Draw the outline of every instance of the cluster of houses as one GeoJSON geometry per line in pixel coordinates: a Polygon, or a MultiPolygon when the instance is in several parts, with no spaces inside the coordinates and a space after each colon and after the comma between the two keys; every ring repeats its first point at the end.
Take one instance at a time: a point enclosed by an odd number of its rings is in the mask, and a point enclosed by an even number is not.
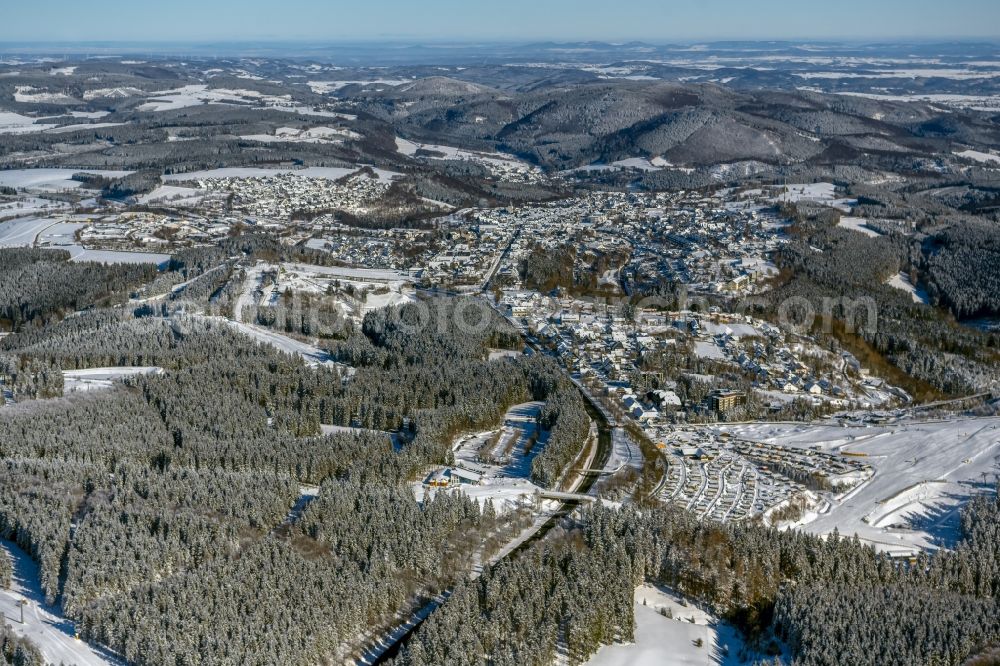
{"type": "Polygon", "coordinates": [[[80,230],[79,239],[87,246],[109,249],[128,248],[154,248],[162,250],[195,244],[210,244],[228,236],[237,220],[213,218],[197,215],[172,215],[155,212],[123,212],[91,217],[89,225],[80,230]]]}
{"type": "Polygon", "coordinates": [[[767,259],[784,241],[780,233],[782,223],[769,200],[762,199],[758,205],[727,206],[727,197],[682,191],[670,193],[595,192],[557,202],[489,211],[491,221],[518,230],[518,235],[500,268],[500,274],[516,285],[518,278],[518,266],[534,246],[553,247],[574,242],[578,256],[599,255],[627,258],[608,276],[601,276],[602,285],[623,285],[628,289],[671,282],[687,284],[693,291],[746,293],[764,289],[764,279],[778,272],[767,259]]]}
{"type": "Polygon", "coordinates": [[[733,448],[728,433],[717,433],[704,429],[660,427],[653,432],[664,455],[666,470],[658,495],[662,501],[680,506],[702,518],[709,518],[720,522],[739,521],[762,515],[796,496],[808,492],[805,486],[767,467],[756,464],[733,448]]]}
{"type": "Polygon", "coordinates": [[[198,182],[199,186],[210,191],[220,191],[232,196],[226,205],[247,217],[287,222],[293,215],[314,215],[335,209],[358,213],[366,212],[370,206],[384,197],[390,186],[390,181],[362,174],[350,178],[333,181],[322,178],[312,178],[289,173],[279,172],[265,177],[227,177],[206,179],[198,182]]]}
{"type": "Polygon", "coordinates": [[[322,216],[289,236],[292,243],[301,243],[307,247],[327,252],[338,262],[352,266],[377,269],[414,270],[426,266],[432,256],[433,239],[431,232],[414,229],[365,229],[349,228],[333,220],[333,216],[322,216]],[[418,248],[427,248],[422,251],[413,251],[418,248]]]}
{"type": "Polygon", "coordinates": [[[482,210],[474,213],[470,220],[456,214],[443,220],[449,238],[427,262],[424,277],[426,283],[447,288],[482,287],[492,275],[505,251],[517,233],[517,227],[499,222],[500,216],[492,210],[482,210]]]}
{"type": "Polygon", "coordinates": [[[529,340],[550,351],[565,366],[619,408],[620,412],[646,429],[678,423],[725,421],[770,413],[781,415],[790,408],[826,411],[849,408],[870,408],[906,399],[906,394],[873,378],[850,353],[825,350],[811,340],[746,315],[717,312],[675,312],[629,309],[621,303],[547,295],[521,288],[501,291],[497,306],[529,336],[529,340]],[[675,375],[651,370],[647,360],[668,353],[681,359],[675,375]],[[707,361],[715,374],[700,374],[684,369],[693,359],[707,361]],[[680,375],[697,380],[705,389],[678,391],[676,381],[680,375]],[[657,374],[654,391],[643,378],[652,372],[657,374]]]}
{"type": "Polygon", "coordinates": [[[661,426],[650,430],[664,454],[667,465],[665,478],[658,494],[663,501],[679,505],[701,516],[725,522],[742,520],[759,515],[765,515],[796,497],[810,504],[817,499],[816,493],[825,491],[842,492],[870,478],[873,473],[872,467],[861,459],[836,455],[815,449],[791,447],[742,439],[723,428],[696,428],[688,426],[661,426]]]}

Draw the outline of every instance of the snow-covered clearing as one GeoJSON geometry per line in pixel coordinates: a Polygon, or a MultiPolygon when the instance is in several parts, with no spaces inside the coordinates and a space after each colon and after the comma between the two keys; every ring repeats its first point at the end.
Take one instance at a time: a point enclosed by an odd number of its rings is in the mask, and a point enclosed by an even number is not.
{"type": "Polygon", "coordinates": [[[258,134],[242,136],[242,139],[251,140],[266,143],[278,142],[283,143],[339,143],[348,139],[355,140],[363,137],[358,133],[347,129],[322,126],[306,129],[299,129],[286,127],[278,128],[274,134],[258,134]]]}
{"type": "Polygon", "coordinates": [[[54,201],[37,197],[20,197],[11,201],[0,203],[0,219],[14,217],[36,216],[42,214],[58,212],[69,208],[70,204],[66,202],[54,201]]]}
{"type": "Polygon", "coordinates": [[[142,97],[147,94],[140,89],[126,86],[125,87],[105,88],[86,91],[83,95],[83,99],[87,101],[98,99],[124,99],[132,97],[142,97]]]}
{"type": "Polygon", "coordinates": [[[817,203],[835,208],[843,212],[849,213],[856,204],[856,200],[836,198],[836,185],[826,182],[819,183],[799,184],[787,184],[784,189],[774,200],[789,203],[796,203],[802,201],[817,203]]]}
{"type": "Polygon", "coordinates": [[[711,336],[720,335],[726,335],[738,339],[746,337],[762,337],[761,333],[754,328],[751,324],[740,322],[717,323],[710,321],[703,322],[703,328],[707,334],[711,336]]]}
{"type": "Polygon", "coordinates": [[[18,636],[25,636],[37,645],[48,663],[59,664],[73,664],[77,666],[95,666],[121,663],[105,651],[74,638],[74,625],[62,615],[59,607],[46,607],[40,583],[38,566],[18,545],[0,538],[0,550],[5,551],[11,558],[14,570],[11,589],[0,589],[0,611],[3,620],[18,636]],[[25,624],[20,624],[20,609],[18,605],[23,600],[28,600],[24,610],[25,624]]]}
{"type": "Polygon", "coordinates": [[[63,371],[64,383],[64,395],[79,392],[112,388],[117,381],[128,376],[162,374],[162,368],[150,366],[145,367],[116,366],[63,371]]]}
{"type": "Polygon", "coordinates": [[[17,134],[39,132],[47,129],[56,127],[56,124],[34,124],[37,119],[11,112],[0,112],[0,134],[17,134]]]}
{"type": "Polygon", "coordinates": [[[68,115],[75,118],[98,119],[105,117],[111,114],[111,111],[105,110],[99,111],[70,111],[68,115]]]}
{"type": "Polygon", "coordinates": [[[874,468],[875,476],[841,496],[828,496],[826,506],[804,518],[799,525],[808,532],[824,535],[836,528],[845,536],[857,535],[880,550],[900,555],[911,554],[918,550],[952,546],[957,537],[959,508],[974,494],[994,486],[1000,461],[1000,417],[985,418],[957,418],[944,421],[905,421],[897,424],[874,427],[847,427],[819,424],[751,424],[719,427],[742,438],[804,449],[813,448],[832,453],[850,453],[874,468]],[[920,493],[909,492],[919,487],[920,493]]]}
{"type": "Polygon", "coordinates": [[[977,162],[984,163],[1000,164],[1000,155],[973,150],[967,150],[954,153],[958,156],[973,160],[977,162]]]}
{"type": "Polygon", "coordinates": [[[922,289],[912,283],[908,274],[900,272],[886,280],[886,284],[895,288],[906,292],[910,294],[913,301],[917,303],[929,304],[929,299],[928,294],[922,289]]]}
{"type": "Polygon", "coordinates": [[[413,278],[407,274],[388,269],[377,269],[342,267],[337,266],[329,267],[292,263],[283,264],[284,270],[305,273],[313,273],[336,279],[344,279],[365,282],[414,282],[413,278]]]}
{"type": "Polygon", "coordinates": [[[533,169],[533,167],[514,156],[507,153],[474,151],[450,146],[433,144],[423,144],[396,137],[397,153],[412,157],[417,156],[417,152],[421,150],[429,151],[441,154],[428,156],[433,159],[475,161],[490,167],[506,170],[515,169],[533,169]]]}
{"type": "Polygon", "coordinates": [[[604,646],[587,662],[587,666],[684,666],[733,665],[741,663],[738,655],[742,647],[742,642],[735,628],[694,606],[684,605],[679,597],[665,590],[648,585],[642,585],[635,590],[635,643],[604,646]],[[661,609],[672,615],[672,619],[663,615],[661,609]]]}
{"type": "Polygon", "coordinates": [[[159,253],[93,249],[87,249],[77,245],[63,247],[71,253],[71,261],[78,262],[90,262],[106,264],[116,264],[143,263],[154,264],[158,267],[163,267],[170,261],[170,255],[159,253]]]}
{"type": "Polygon", "coordinates": [[[398,450],[402,448],[402,439],[399,432],[394,432],[356,427],[325,424],[320,424],[321,433],[325,435],[336,434],[356,434],[365,433],[383,435],[391,441],[394,448],[398,450]]]}
{"type": "Polygon", "coordinates": [[[261,327],[220,317],[205,317],[209,319],[223,322],[245,334],[265,344],[269,344],[279,350],[289,354],[301,356],[309,366],[325,365],[336,365],[331,355],[326,351],[314,346],[274,332],[261,327]]]}
{"type": "Polygon", "coordinates": [[[350,121],[356,120],[357,116],[350,114],[322,109],[306,106],[267,106],[267,110],[283,112],[295,113],[299,115],[338,119],[350,121]]]}
{"type": "Polygon", "coordinates": [[[651,158],[641,157],[626,158],[609,163],[595,163],[569,170],[563,173],[608,171],[631,168],[646,171],[655,171],[669,169],[690,173],[695,170],[690,168],[678,167],[661,156],[655,156],[651,158]]]}
{"type": "Polygon", "coordinates": [[[672,165],[661,157],[654,157],[650,159],[643,157],[636,158],[629,158],[616,161],[611,164],[614,166],[628,168],[634,168],[645,171],[655,171],[672,165]]]}
{"type": "Polygon", "coordinates": [[[379,85],[396,86],[408,83],[412,83],[412,81],[407,79],[374,79],[370,80],[354,80],[332,81],[308,81],[307,84],[314,94],[327,94],[338,91],[347,86],[352,85],[379,85]]]}
{"type": "MultiPolygon", "coordinates": [[[[277,283],[269,288],[259,301],[258,305],[274,305],[286,290],[299,293],[324,294],[338,282],[340,287],[353,286],[356,291],[353,298],[341,298],[339,304],[344,315],[360,318],[370,311],[412,302],[416,299],[411,286],[413,279],[405,274],[391,270],[342,267],[325,267],[293,263],[281,264],[277,283]]],[[[241,306],[251,304],[246,299],[241,306]]],[[[259,276],[255,280],[259,285],[259,276]]]]}
{"type": "Polygon", "coordinates": [[[866,235],[870,237],[880,237],[882,234],[867,226],[867,220],[863,218],[847,216],[841,216],[837,226],[849,229],[866,235]]]}
{"type": "Polygon", "coordinates": [[[53,104],[73,104],[78,102],[78,100],[69,95],[59,92],[52,92],[40,89],[30,86],[17,86],[14,95],[15,102],[26,103],[53,104]]]}

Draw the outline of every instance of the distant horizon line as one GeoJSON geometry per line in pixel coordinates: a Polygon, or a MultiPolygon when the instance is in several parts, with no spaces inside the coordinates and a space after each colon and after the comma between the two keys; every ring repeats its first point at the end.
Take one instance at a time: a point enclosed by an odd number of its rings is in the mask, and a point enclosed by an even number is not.
{"type": "Polygon", "coordinates": [[[521,45],[544,44],[564,45],[595,44],[620,47],[633,45],[658,47],[730,44],[883,45],[978,43],[1000,44],[1000,34],[990,36],[901,36],[877,38],[843,37],[811,37],[738,38],[734,37],[696,38],[664,38],[660,40],[645,38],[536,38],[487,37],[475,39],[443,37],[396,36],[348,37],[274,37],[166,39],[121,39],[115,38],[76,40],[54,39],[0,39],[0,46],[58,45],[73,46],[100,45],[210,45],[214,44],[237,45],[259,44],[264,45],[279,45],[286,44],[326,46],[388,43],[417,45],[426,44],[446,44],[467,46],[486,45],[521,45]]]}

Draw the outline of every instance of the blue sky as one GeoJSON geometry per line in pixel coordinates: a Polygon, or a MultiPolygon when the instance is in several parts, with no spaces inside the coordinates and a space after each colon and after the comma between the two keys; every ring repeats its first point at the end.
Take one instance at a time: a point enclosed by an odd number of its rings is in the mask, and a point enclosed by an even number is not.
{"type": "Polygon", "coordinates": [[[481,0],[44,0],[40,2],[0,0],[0,41],[109,41],[374,40],[573,40],[582,39],[615,40],[632,39],[661,42],[719,39],[838,39],[975,38],[1000,36],[1000,0],[630,0],[508,0],[492,2],[481,0]]]}

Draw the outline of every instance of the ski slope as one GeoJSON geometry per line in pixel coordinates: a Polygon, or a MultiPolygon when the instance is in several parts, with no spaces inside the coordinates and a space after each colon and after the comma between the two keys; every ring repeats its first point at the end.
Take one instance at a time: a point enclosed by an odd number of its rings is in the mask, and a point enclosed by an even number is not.
{"type": "Polygon", "coordinates": [[[823,536],[836,529],[844,536],[857,535],[880,550],[897,555],[910,555],[921,549],[949,548],[958,537],[960,508],[974,495],[994,487],[1000,468],[1000,417],[923,421],[911,420],[896,424],[874,427],[846,427],[817,424],[761,424],[736,425],[722,428],[741,438],[793,447],[813,448],[832,453],[849,453],[872,466],[876,472],[869,480],[840,496],[829,497],[827,505],[808,515],[795,526],[823,536]]]}
{"type": "Polygon", "coordinates": [[[122,663],[104,650],[74,638],[73,623],[63,617],[59,608],[46,606],[39,579],[38,566],[21,548],[9,541],[0,538],[0,549],[10,555],[14,569],[11,590],[0,589],[0,609],[5,623],[11,626],[14,632],[31,640],[42,652],[47,662],[55,664],[72,664],[76,666],[94,666],[122,663]],[[29,604],[24,609],[25,624],[20,624],[20,610],[18,605],[21,600],[27,600],[29,604]]]}

